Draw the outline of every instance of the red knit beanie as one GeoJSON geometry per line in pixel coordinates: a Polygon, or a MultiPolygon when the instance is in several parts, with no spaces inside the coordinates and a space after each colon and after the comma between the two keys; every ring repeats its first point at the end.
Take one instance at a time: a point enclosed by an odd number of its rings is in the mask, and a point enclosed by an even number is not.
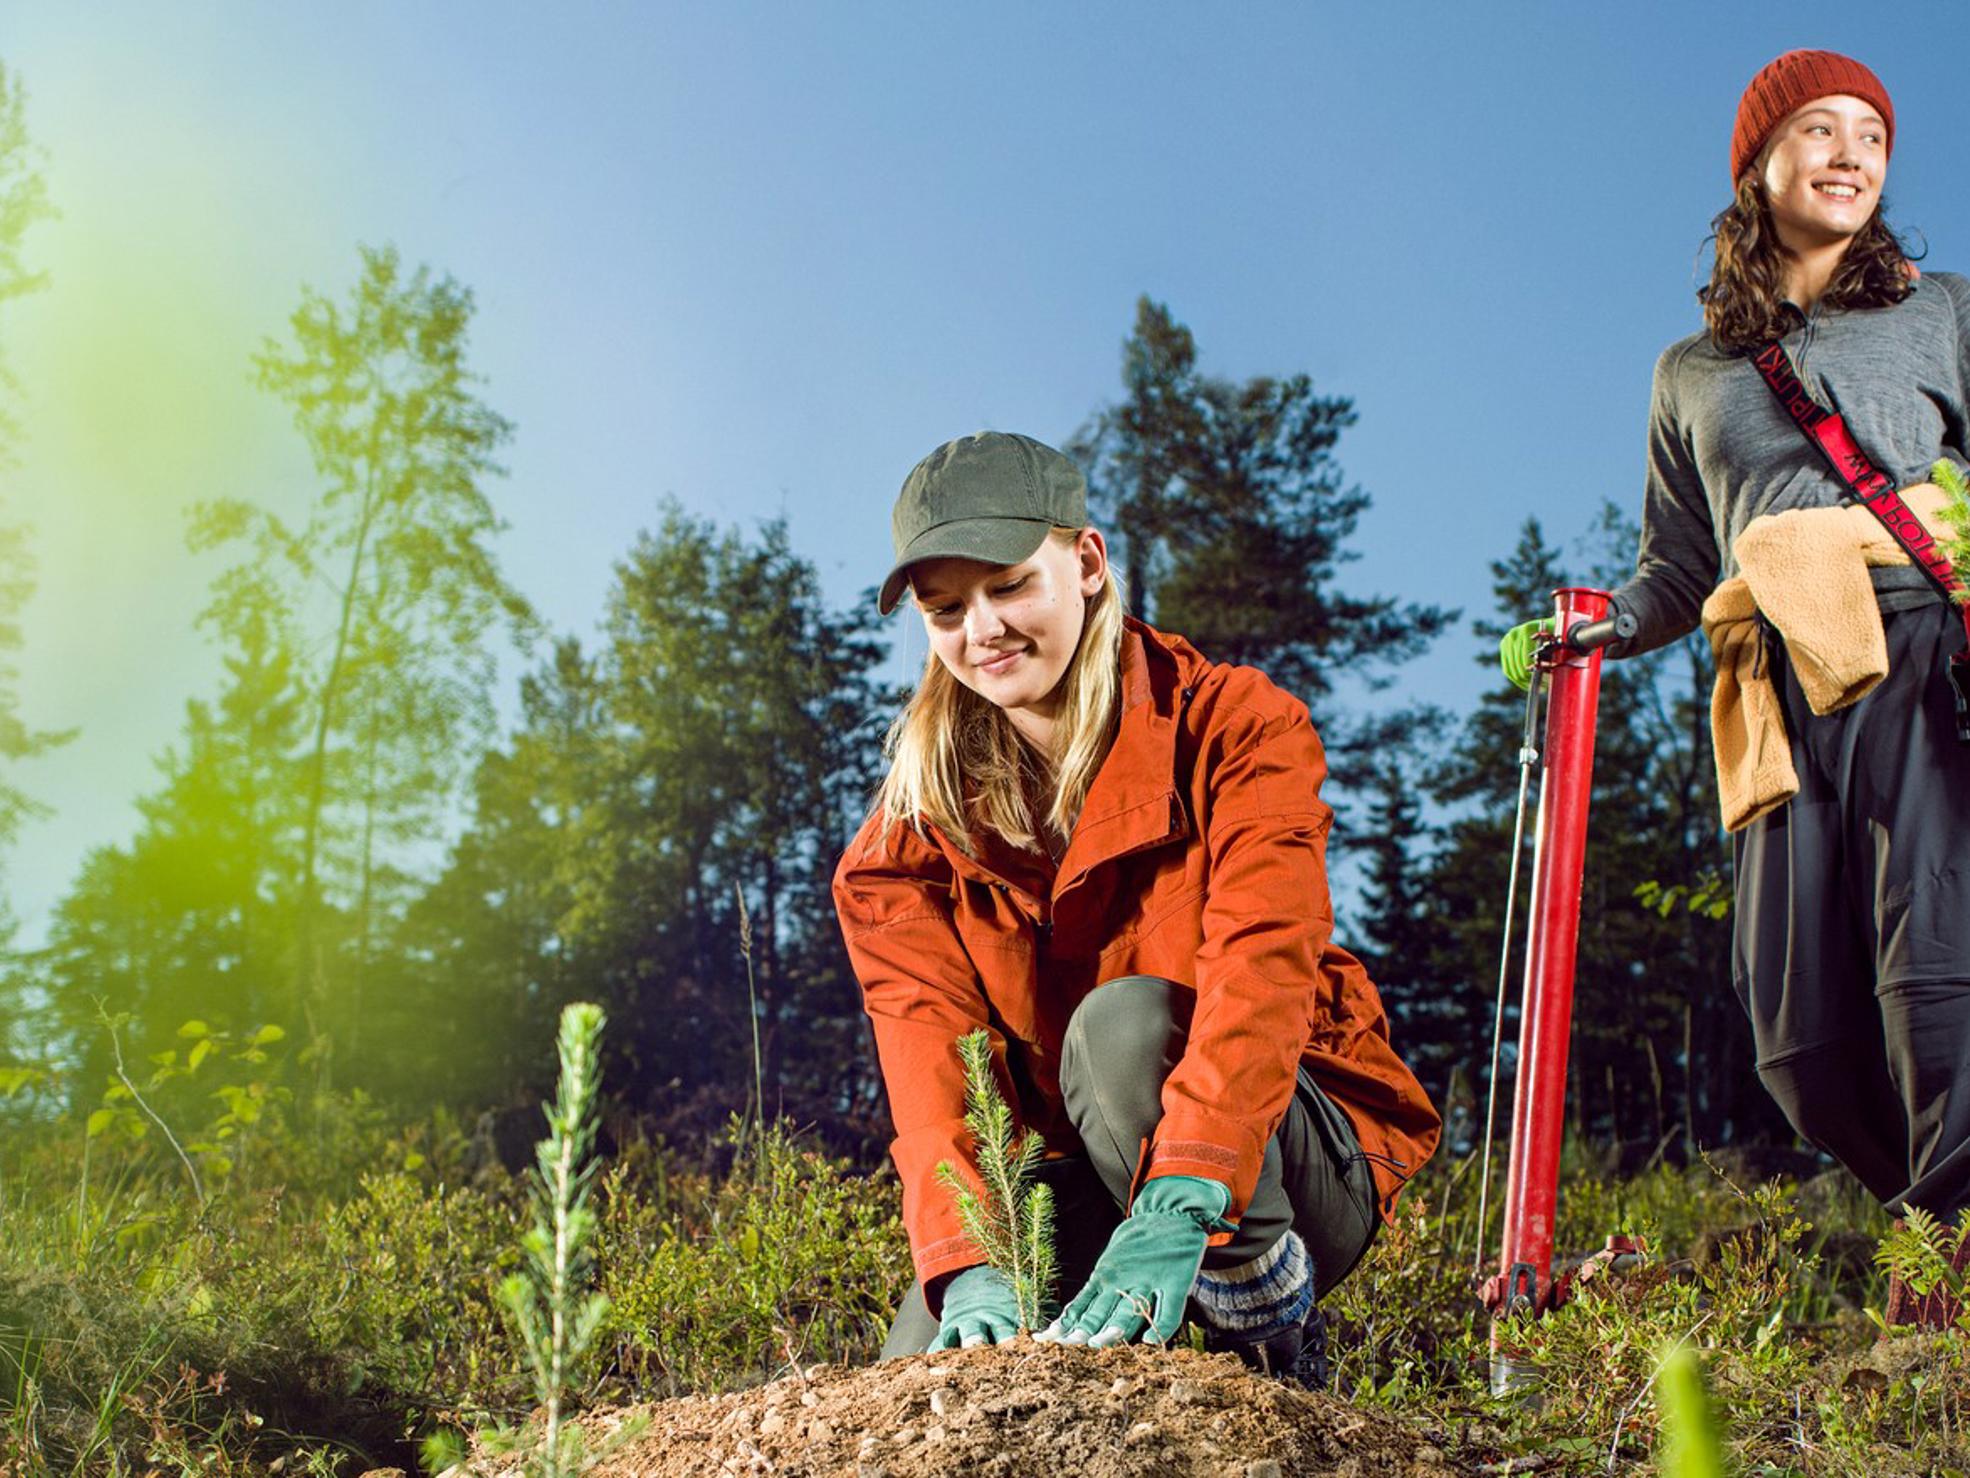
{"type": "Polygon", "coordinates": [[[1809,102],[1832,95],[1850,95],[1874,105],[1886,125],[1885,152],[1892,154],[1895,115],[1886,89],[1871,70],[1856,60],[1829,51],[1793,50],[1778,57],[1758,72],[1746,89],[1739,104],[1731,144],[1731,179],[1734,187],[1774,130],[1790,115],[1809,102]]]}

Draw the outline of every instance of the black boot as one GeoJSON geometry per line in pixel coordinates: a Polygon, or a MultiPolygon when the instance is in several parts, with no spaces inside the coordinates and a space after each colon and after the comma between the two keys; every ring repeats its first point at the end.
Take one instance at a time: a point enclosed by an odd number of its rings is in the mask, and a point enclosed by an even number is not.
{"type": "Polygon", "coordinates": [[[1216,1328],[1203,1322],[1204,1344],[1207,1351],[1233,1353],[1250,1368],[1311,1390],[1327,1390],[1331,1377],[1327,1353],[1327,1328],[1318,1304],[1310,1304],[1302,1323],[1260,1338],[1216,1328]]]}

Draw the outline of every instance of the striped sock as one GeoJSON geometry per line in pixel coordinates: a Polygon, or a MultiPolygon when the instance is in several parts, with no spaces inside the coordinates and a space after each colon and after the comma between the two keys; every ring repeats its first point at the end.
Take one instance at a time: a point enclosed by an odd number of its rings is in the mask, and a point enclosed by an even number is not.
{"type": "Polygon", "coordinates": [[[1200,1270],[1192,1295],[1212,1326],[1244,1336],[1264,1336],[1298,1325],[1305,1317],[1314,1295],[1311,1259],[1301,1238],[1289,1229],[1272,1247],[1246,1263],[1227,1268],[1200,1270]]]}

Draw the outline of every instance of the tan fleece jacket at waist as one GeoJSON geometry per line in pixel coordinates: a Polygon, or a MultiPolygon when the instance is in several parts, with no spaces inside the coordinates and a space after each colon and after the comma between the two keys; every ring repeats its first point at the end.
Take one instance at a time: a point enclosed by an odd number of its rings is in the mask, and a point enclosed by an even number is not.
{"type": "MultiPolygon", "coordinates": [[[[1779,630],[1807,701],[1815,714],[1829,713],[1856,702],[1882,680],[1888,669],[1885,635],[1868,568],[1909,563],[1905,550],[1867,508],[1852,504],[1763,515],[1747,525],[1732,548],[1742,573],[1718,586],[1703,605],[1702,625],[1718,665],[1712,700],[1713,743],[1724,826],[1734,832],[1789,800],[1799,789],[1782,711],[1754,618],[1761,612],[1779,630]]],[[[1902,491],[1905,503],[1934,535],[1947,533],[1939,515],[1950,499],[1946,491],[1927,482],[1902,491]]]]}

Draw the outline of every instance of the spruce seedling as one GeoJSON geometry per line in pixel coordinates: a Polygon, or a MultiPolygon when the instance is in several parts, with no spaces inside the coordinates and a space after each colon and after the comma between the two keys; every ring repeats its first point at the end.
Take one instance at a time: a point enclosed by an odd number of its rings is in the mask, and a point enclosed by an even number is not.
{"type": "MultiPolygon", "coordinates": [[[[537,1145],[537,1164],[531,1176],[534,1224],[524,1237],[525,1269],[504,1279],[497,1293],[513,1324],[546,1417],[545,1428],[528,1459],[528,1469],[544,1478],[569,1478],[586,1470],[631,1433],[626,1423],[597,1452],[584,1454],[580,1428],[563,1426],[563,1404],[610,1304],[601,1293],[585,1292],[593,1275],[596,1216],[589,1203],[597,1163],[591,1154],[596,1133],[599,1043],[605,1017],[598,1005],[573,1002],[562,1012],[558,1042],[560,1069],[557,1099],[545,1108],[550,1133],[537,1145]]],[[[515,1433],[500,1433],[487,1446],[507,1450],[522,1445],[515,1433]]]]}
{"type": "Polygon", "coordinates": [[[959,1039],[957,1047],[966,1079],[966,1125],[974,1141],[977,1171],[984,1188],[982,1196],[948,1160],[938,1163],[937,1178],[953,1195],[963,1231],[993,1268],[1003,1274],[1013,1289],[1023,1330],[1038,1329],[1044,1325],[1055,1276],[1054,1208],[1051,1188],[1035,1180],[1045,1143],[1036,1131],[1016,1136],[1012,1112],[996,1088],[989,1034],[981,1028],[959,1039]]]}
{"type": "MultiPolygon", "coordinates": [[[[1931,479],[1951,496],[1941,516],[1951,533],[1941,541],[1945,553],[1959,572],[1970,572],[1970,481],[1952,461],[1940,459],[1932,466],[1931,479]]],[[[1957,598],[1960,603],[1966,598],[1960,593],[1957,598]]]]}

